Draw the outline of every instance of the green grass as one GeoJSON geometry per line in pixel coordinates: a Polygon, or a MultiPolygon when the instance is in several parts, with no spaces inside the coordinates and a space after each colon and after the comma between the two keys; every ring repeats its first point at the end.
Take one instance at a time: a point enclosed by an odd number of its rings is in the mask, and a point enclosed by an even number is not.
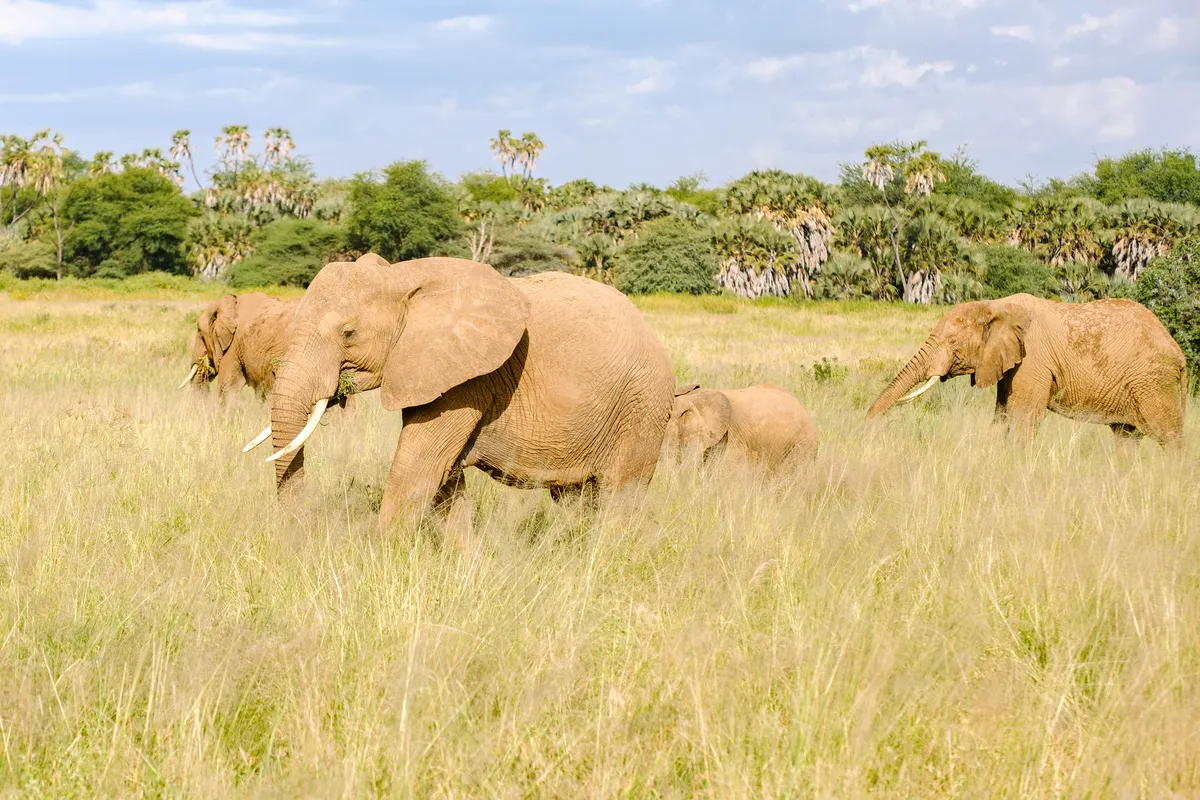
{"type": "Polygon", "coordinates": [[[0,586],[0,788],[35,796],[863,796],[1195,796],[1200,793],[1200,430],[1193,416],[1186,429],[1189,455],[1176,461],[1149,443],[1123,451],[1107,429],[1050,417],[1031,450],[1014,447],[989,426],[992,396],[956,380],[870,424],[864,410],[939,314],[927,309],[650,298],[637,301],[671,351],[679,378],[722,387],[769,380],[797,392],[821,428],[821,454],[813,472],[773,486],[731,468],[659,471],[650,492],[590,519],[552,505],[544,493],[512,490],[471,474],[476,536],[465,549],[426,535],[377,536],[373,521],[401,421],[365,394],[353,416],[332,414],[309,445],[309,500],[289,511],[275,503],[271,467],[239,450],[267,421],[267,409],[247,390],[231,402],[174,387],[186,372],[193,314],[207,297],[85,300],[68,294],[57,301],[0,299],[0,586]]]}

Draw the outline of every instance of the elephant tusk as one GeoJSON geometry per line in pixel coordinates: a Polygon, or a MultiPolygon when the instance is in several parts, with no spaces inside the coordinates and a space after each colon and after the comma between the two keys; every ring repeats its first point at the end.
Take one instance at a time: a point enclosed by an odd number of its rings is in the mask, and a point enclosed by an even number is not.
{"type": "Polygon", "coordinates": [[[199,365],[197,364],[193,364],[191,370],[188,375],[180,385],[176,389],[183,389],[195,376],[197,374],[199,365]]]}
{"type": "Polygon", "coordinates": [[[941,379],[941,376],[933,376],[920,386],[908,394],[896,401],[897,405],[909,402],[915,399],[929,390],[941,379]]]}
{"type": "Polygon", "coordinates": [[[329,398],[323,398],[317,402],[312,411],[306,425],[292,442],[282,449],[267,458],[266,462],[271,462],[290,454],[299,449],[315,430],[329,402],[329,398]]]}
{"type": "Polygon", "coordinates": [[[260,445],[264,441],[271,435],[272,429],[269,424],[264,430],[244,447],[242,452],[246,453],[260,445]]]}

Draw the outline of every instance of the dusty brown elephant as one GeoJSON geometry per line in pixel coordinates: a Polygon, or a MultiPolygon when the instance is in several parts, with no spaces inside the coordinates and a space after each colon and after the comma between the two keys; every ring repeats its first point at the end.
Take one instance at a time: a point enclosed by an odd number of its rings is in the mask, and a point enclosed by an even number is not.
{"type": "Polygon", "coordinates": [[[798,399],[781,387],[770,385],[760,385],[734,390],[717,390],[691,385],[678,388],[671,416],[664,439],[664,451],[675,457],[695,458],[723,452],[730,457],[772,469],[796,468],[816,460],[819,439],[815,423],[798,399]]]}
{"type": "Polygon", "coordinates": [[[203,388],[215,378],[219,397],[234,393],[248,384],[262,399],[266,399],[274,383],[276,369],[280,366],[288,345],[292,316],[299,301],[283,301],[265,294],[256,292],[239,295],[226,294],[199,313],[193,348],[193,365],[187,378],[180,385],[180,389],[190,383],[197,388],[203,388]]]}
{"type": "Polygon", "coordinates": [[[995,419],[1017,428],[1024,437],[1032,436],[1048,409],[1076,420],[1109,425],[1118,435],[1138,438],[1148,435],[1163,445],[1180,441],[1186,405],[1187,379],[1183,352],[1156,317],[1142,305],[1128,300],[1112,299],[1076,304],[1056,302],[1020,294],[996,300],[957,304],[941,318],[922,347],[869,409],[868,418],[881,415],[894,405],[914,399],[940,381],[967,374],[976,388],[997,387],[995,419]]]}
{"type": "Polygon", "coordinates": [[[673,400],[674,379],[666,351],[629,300],[618,291],[591,280],[557,272],[508,279],[486,265],[460,259],[428,258],[391,265],[371,253],[353,263],[329,263],[313,280],[297,309],[291,341],[270,398],[277,485],[281,495],[293,487],[303,468],[303,447],[339,384],[339,373],[349,369],[359,392],[379,388],[384,408],[403,411],[403,426],[384,491],[378,524],[385,528],[401,515],[418,515],[433,504],[447,512],[464,494],[463,468],[473,466],[512,486],[548,486],[555,497],[593,486],[602,491],[647,484],[652,477],[673,400]]]}

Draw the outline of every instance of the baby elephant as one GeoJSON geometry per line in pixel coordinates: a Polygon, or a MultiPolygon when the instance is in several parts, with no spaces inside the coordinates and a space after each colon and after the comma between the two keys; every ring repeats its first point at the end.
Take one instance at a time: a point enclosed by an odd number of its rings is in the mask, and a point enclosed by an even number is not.
{"type": "Polygon", "coordinates": [[[724,451],[728,456],[771,469],[792,468],[814,462],[818,447],[818,434],[814,422],[802,404],[790,393],[778,386],[761,385],[731,390],[706,389],[691,385],[677,388],[675,401],[664,439],[664,447],[670,456],[694,458],[724,451]]]}

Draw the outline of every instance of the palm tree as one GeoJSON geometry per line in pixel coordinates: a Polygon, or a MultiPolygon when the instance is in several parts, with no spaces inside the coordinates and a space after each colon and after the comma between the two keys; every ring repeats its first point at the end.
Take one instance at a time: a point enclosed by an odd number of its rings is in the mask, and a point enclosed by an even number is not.
{"type": "Polygon", "coordinates": [[[225,169],[230,171],[237,175],[246,159],[252,140],[246,125],[231,125],[223,127],[221,135],[215,138],[214,150],[225,169]]]}
{"type": "Polygon", "coordinates": [[[505,178],[509,177],[509,172],[516,160],[518,142],[512,136],[510,129],[501,129],[495,138],[490,141],[490,145],[494,158],[500,162],[502,173],[505,178]]]}
{"type": "Polygon", "coordinates": [[[191,131],[187,129],[179,129],[172,135],[171,157],[182,163],[185,159],[199,190],[203,190],[204,186],[199,179],[195,167],[193,154],[190,142],[191,131]]]}
{"type": "Polygon", "coordinates": [[[514,145],[516,162],[520,165],[525,178],[529,179],[536,167],[536,163],[544,149],[544,144],[534,132],[525,132],[514,145]]]}
{"type": "Polygon", "coordinates": [[[94,156],[88,167],[88,175],[94,177],[109,174],[113,172],[115,168],[113,160],[113,153],[110,151],[99,151],[94,156]]]}
{"type": "Polygon", "coordinates": [[[24,178],[38,196],[47,202],[51,210],[56,239],[56,279],[61,281],[63,260],[63,233],[61,224],[60,207],[62,196],[61,190],[65,180],[63,159],[64,151],[62,145],[63,137],[56,133],[50,136],[48,130],[41,133],[30,143],[36,145],[43,139],[47,139],[40,148],[34,150],[27,166],[24,178]]]}
{"type": "Polygon", "coordinates": [[[273,166],[278,166],[284,162],[291,161],[291,151],[296,147],[289,131],[278,126],[267,130],[265,134],[265,143],[264,150],[267,163],[273,166]]]}

